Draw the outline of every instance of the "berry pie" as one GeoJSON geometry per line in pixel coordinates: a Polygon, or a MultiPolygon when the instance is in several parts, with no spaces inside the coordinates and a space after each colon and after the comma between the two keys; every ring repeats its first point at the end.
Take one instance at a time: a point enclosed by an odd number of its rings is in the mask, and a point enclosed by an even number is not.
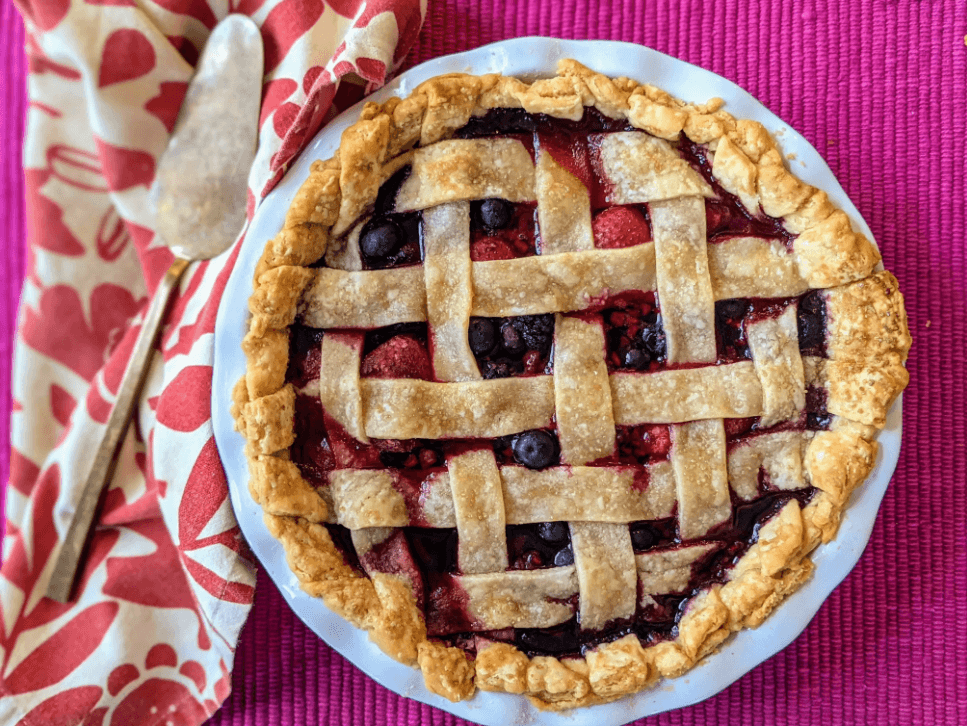
{"type": "Polygon", "coordinates": [[[428,80],[407,98],[366,105],[332,159],[315,163],[257,266],[244,349],[248,370],[233,392],[235,424],[246,438],[251,492],[303,589],[368,634],[392,658],[421,668],[429,690],[453,700],[470,698],[477,689],[523,694],[543,708],[562,709],[610,701],[686,672],[738,629],[757,626],[812,573],[811,550],[835,537],[850,494],[870,473],[887,411],[909,380],[904,366],[910,342],[902,296],[874,246],[826,196],[790,173],[765,127],[721,111],[722,102],[689,105],[654,87],[597,74],[573,61],[562,61],[556,77],[526,83],[513,77],[449,75],[428,80]]]}

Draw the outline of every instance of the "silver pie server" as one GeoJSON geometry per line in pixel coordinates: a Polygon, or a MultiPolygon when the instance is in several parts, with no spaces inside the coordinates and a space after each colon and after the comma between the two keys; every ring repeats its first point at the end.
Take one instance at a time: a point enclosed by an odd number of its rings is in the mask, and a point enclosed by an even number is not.
{"type": "Polygon", "coordinates": [[[186,93],[170,142],[160,159],[151,198],[156,210],[156,231],[174,253],[176,258],[158,285],[147,312],[114,405],[56,561],[45,595],[61,603],[69,600],[101,494],[112,477],[117,457],[148,369],[170,296],[190,262],[216,257],[232,245],[245,223],[248,174],[256,151],[264,57],[260,30],[250,18],[240,15],[229,15],[214,28],[207,42],[186,93]]]}

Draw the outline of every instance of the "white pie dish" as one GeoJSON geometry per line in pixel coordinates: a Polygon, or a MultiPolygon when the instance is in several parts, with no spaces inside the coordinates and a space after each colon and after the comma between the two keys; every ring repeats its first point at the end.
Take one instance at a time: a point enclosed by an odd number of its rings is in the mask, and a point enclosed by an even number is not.
{"type": "MultiPolygon", "coordinates": [[[[653,688],[617,702],[565,714],[540,713],[521,697],[479,692],[471,701],[454,704],[426,691],[420,673],[387,658],[361,632],[327,610],[321,601],[303,593],[286,563],[282,547],[263,526],[260,507],[249,497],[243,438],[234,432],[229,410],[231,388],[246,369],[240,346],[246,327],[246,301],[250,295],[253,271],[265,241],[277,232],[295,193],[307,176],[311,161],[328,158],[337,149],[341,132],[355,119],[360,107],[353,108],[329,125],[312,141],[285,178],[257,210],[224,295],[216,324],[213,416],[216,438],[228,477],[233,506],[247,540],[293,609],[320,637],[381,684],[401,694],[480,723],[619,724],[700,701],[721,690],[787,645],[801,632],[835,586],[849,573],[865,547],[880,503],[898,458],[900,434],[900,402],[895,405],[879,438],[881,446],[875,470],[855,493],[837,539],[814,553],[816,571],[812,579],[781,606],[759,629],[742,631],[726,642],[720,651],[681,678],[662,682],[653,688]]],[[[628,75],[660,87],[684,100],[701,102],[719,95],[732,115],[758,120],[771,131],[800,179],[827,191],[832,201],[849,215],[855,227],[872,240],[871,232],[816,151],[804,139],[737,86],[709,72],[637,45],[598,41],[583,42],[528,38],[494,44],[463,54],[436,59],[409,71],[370,98],[379,102],[393,95],[405,96],[420,82],[445,72],[500,73],[528,78],[552,73],[559,59],[571,57],[606,75],[628,75]]]]}

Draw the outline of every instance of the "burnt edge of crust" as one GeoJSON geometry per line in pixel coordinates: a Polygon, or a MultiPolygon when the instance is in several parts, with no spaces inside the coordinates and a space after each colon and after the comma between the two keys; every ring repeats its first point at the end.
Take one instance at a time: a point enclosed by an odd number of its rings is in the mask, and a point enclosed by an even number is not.
{"type": "Polygon", "coordinates": [[[248,371],[233,389],[232,416],[245,439],[254,499],[263,505],[265,526],[283,544],[290,567],[308,594],[321,598],[331,610],[363,630],[391,657],[422,669],[428,689],[453,701],[470,698],[477,689],[523,694],[541,709],[559,710],[611,701],[652,685],[660,677],[680,676],[717,648],[732,632],[759,624],[812,574],[811,550],[835,537],[849,495],[871,472],[877,451],[875,436],[890,405],[909,380],[903,364],[911,343],[902,298],[892,274],[871,272],[881,258],[869,240],[853,230],[846,215],[831,204],[826,193],[803,183],[784,167],[779,149],[761,123],[729,115],[718,98],[702,105],[688,104],[653,86],[597,74],[573,60],[563,60],[555,77],[529,83],[497,75],[445,75],[424,82],[408,98],[366,104],[357,122],[345,131],[335,157],[315,163],[292,203],[280,232],[268,242],[256,268],[250,326],[243,345],[248,371]],[[306,268],[324,255],[330,238],[346,230],[399,164],[392,161],[414,148],[448,138],[473,116],[501,106],[576,120],[588,106],[668,141],[684,133],[691,141],[709,146],[715,178],[748,206],[758,205],[797,235],[794,245],[802,275],[813,288],[826,288],[830,322],[829,359],[822,374],[835,424],[809,441],[804,464],[817,493],[803,509],[794,499],[762,527],[760,537],[736,565],[728,578],[692,599],[681,621],[678,638],[645,648],[632,636],[599,646],[582,658],[532,657],[503,642],[482,648],[473,662],[460,650],[429,641],[409,589],[389,575],[371,580],[348,566],[323,525],[327,505],[287,460],[292,438],[291,387],[283,384],[289,350],[284,342],[311,274],[306,268]]]}

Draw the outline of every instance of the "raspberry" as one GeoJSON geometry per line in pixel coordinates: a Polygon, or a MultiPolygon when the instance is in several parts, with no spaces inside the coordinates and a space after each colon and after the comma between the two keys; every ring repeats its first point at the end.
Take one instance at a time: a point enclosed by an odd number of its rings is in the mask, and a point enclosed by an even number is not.
{"type": "Polygon", "coordinates": [[[432,370],[428,354],[424,346],[413,337],[402,335],[392,338],[377,347],[364,358],[361,367],[361,376],[373,378],[406,378],[432,380],[432,370]]]}
{"type": "Polygon", "coordinates": [[[627,247],[650,241],[652,237],[648,222],[640,211],[632,207],[612,207],[601,212],[593,219],[592,226],[595,245],[599,248],[613,249],[627,247]]]}
{"type": "Polygon", "coordinates": [[[669,427],[665,425],[652,425],[644,427],[643,448],[649,455],[656,456],[666,456],[671,449],[670,432],[669,427]]]}
{"type": "Polygon", "coordinates": [[[740,418],[738,419],[725,419],[724,422],[726,437],[731,439],[742,435],[749,431],[757,420],[754,418],[740,418]]]}
{"type": "Polygon", "coordinates": [[[486,261],[516,259],[518,256],[511,246],[506,242],[500,238],[486,237],[475,241],[472,245],[471,250],[471,257],[473,261],[486,261]]]}

